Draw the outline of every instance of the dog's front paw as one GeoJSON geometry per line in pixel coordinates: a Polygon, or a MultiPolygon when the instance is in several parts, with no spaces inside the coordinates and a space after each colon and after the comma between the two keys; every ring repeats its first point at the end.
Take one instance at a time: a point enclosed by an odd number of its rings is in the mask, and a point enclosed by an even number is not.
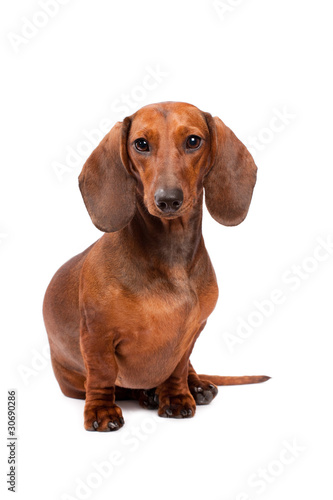
{"type": "Polygon", "coordinates": [[[198,379],[189,381],[189,389],[195,400],[197,405],[206,405],[210,403],[214,399],[218,392],[218,390],[216,386],[210,382],[205,380],[198,379]]]}
{"type": "Polygon", "coordinates": [[[108,405],[107,403],[103,404],[95,405],[92,403],[86,403],[84,413],[84,426],[86,430],[91,431],[98,431],[103,432],[114,431],[120,429],[124,425],[124,421],[121,409],[117,405],[113,404],[108,405]]]}
{"type": "Polygon", "coordinates": [[[189,418],[195,415],[196,406],[195,401],[191,394],[181,394],[177,395],[168,397],[163,397],[159,396],[159,404],[158,415],[162,417],[171,418],[189,418]]]}

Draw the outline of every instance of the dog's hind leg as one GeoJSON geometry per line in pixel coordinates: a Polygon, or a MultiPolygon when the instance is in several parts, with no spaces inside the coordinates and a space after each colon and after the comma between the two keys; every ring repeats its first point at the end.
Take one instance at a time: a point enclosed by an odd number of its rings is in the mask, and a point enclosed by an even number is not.
{"type": "MultiPolygon", "coordinates": [[[[85,389],[85,376],[73,370],[67,369],[53,358],[52,359],[52,364],[55,375],[63,394],[69,397],[79,399],[85,399],[86,394],[85,389]]],[[[115,394],[116,400],[138,400],[143,407],[147,408],[149,406],[142,403],[146,397],[146,393],[151,392],[151,391],[136,390],[115,386],[115,394]]]]}
{"type": "Polygon", "coordinates": [[[146,409],[157,409],[159,405],[158,395],[155,392],[155,388],[151,389],[127,389],[120,387],[116,386],[115,396],[116,400],[135,400],[139,402],[140,406],[146,409]]]}
{"type": "Polygon", "coordinates": [[[267,376],[227,376],[209,375],[197,374],[189,361],[189,367],[188,384],[191,392],[198,405],[205,405],[210,403],[214,399],[218,392],[217,386],[241,385],[261,383],[271,379],[267,376]]]}
{"type": "Polygon", "coordinates": [[[85,399],[85,377],[83,374],[71,369],[66,368],[61,364],[53,357],[51,357],[52,364],[55,376],[64,395],[68,397],[79,399],[85,399]]]}
{"type": "Polygon", "coordinates": [[[214,399],[218,392],[217,386],[211,382],[207,375],[207,379],[202,377],[196,373],[190,361],[189,362],[188,379],[188,383],[190,391],[195,400],[197,405],[206,405],[210,403],[214,399]]]}

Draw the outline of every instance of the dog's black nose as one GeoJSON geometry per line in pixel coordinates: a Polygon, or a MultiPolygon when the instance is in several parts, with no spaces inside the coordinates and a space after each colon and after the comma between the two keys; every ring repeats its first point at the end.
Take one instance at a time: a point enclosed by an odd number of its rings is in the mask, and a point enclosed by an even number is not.
{"type": "Polygon", "coordinates": [[[183,194],[182,190],[178,188],[172,189],[158,189],[155,194],[155,203],[158,208],[164,213],[173,213],[177,211],[181,206],[183,202],[183,194]]]}

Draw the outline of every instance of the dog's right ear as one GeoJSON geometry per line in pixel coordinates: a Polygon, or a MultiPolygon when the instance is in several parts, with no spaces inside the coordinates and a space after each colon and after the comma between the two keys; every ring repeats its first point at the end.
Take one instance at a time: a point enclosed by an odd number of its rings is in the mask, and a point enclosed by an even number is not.
{"type": "Polygon", "coordinates": [[[120,230],[128,224],[135,213],[136,201],[136,181],[130,174],[128,168],[128,159],[126,146],[128,133],[131,121],[129,117],[122,122],[118,122],[104,138],[87,160],[79,177],[79,186],[86,207],[93,222],[98,229],[105,232],[114,232],[120,230]]]}

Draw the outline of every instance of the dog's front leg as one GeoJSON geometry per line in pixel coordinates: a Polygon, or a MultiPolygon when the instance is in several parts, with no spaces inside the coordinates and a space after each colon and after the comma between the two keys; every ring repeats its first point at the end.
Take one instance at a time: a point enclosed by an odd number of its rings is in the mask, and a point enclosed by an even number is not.
{"type": "Polygon", "coordinates": [[[189,368],[189,358],[196,340],[207,322],[205,321],[196,333],[190,347],[186,352],[170,377],[163,383],[156,388],[156,393],[159,399],[159,404],[158,415],[162,417],[177,418],[188,418],[194,416],[196,409],[196,402],[190,391],[188,382],[189,368]]]}
{"type": "Polygon", "coordinates": [[[156,394],[158,395],[159,403],[158,415],[162,417],[177,418],[188,418],[194,416],[196,408],[196,403],[189,389],[188,382],[188,371],[189,353],[186,353],[169,378],[163,383],[156,388],[156,394]]]}
{"type": "Polygon", "coordinates": [[[112,343],[107,342],[106,336],[99,332],[97,326],[92,327],[88,327],[84,320],[81,329],[81,349],[86,367],[87,375],[85,384],[86,394],[86,399],[84,411],[84,426],[86,430],[95,431],[112,431],[117,430],[123,426],[124,422],[121,409],[115,403],[115,385],[118,369],[114,353],[114,349],[112,343]]]}

